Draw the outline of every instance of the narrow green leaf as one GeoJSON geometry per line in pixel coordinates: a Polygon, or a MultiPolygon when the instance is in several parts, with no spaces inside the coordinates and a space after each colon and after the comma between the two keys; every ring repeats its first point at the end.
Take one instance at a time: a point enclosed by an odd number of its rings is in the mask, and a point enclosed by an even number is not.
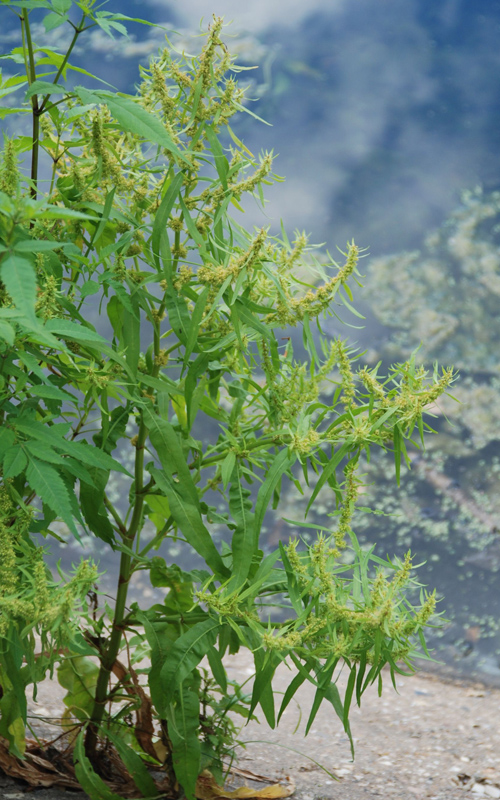
{"type": "Polygon", "coordinates": [[[276,487],[283,475],[294,463],[296,459],[295,455],[290,453],[284,448],[274,460],[266,475],[266,479],[259,490],[255,507],[255,525],[256,537],[260,534],[265,514],[276,487]]]}
{"type": "MultiPolygon", "coordinates": [[[[191,313],[191,323],[188,330],[184,356],[183,369],[185,369],[192,353],[196,345],[200,331],[200,326],[206,307],[211,288],[207,286],[201,292],[196,302],[195,307],[191,313]]],[[[188,419],[189,417],[189,408],[188,410],[188,419]]]]}
{"type": "Polygon", "coordinates": [[[170,325],[177,336],[184,345],[186,342],[191,321],[191,317],[184,298],[176,293],[172,293],[168,292],[165,297],[165,304],[170,325]]]}
{"type": "Polygon", "coordinates": [[[217,172],[224,190],[228,190],[227,177],[229,166],[228,161],[224,153],[213,127],[206,124],[204,130],[210,146],[211,151],[214,157],[214,161],[217,172]]]}
{"type": "Polygon", "coordinates": [[[122,796],[116,794],[107,786],[99,775],[94,771],[90,761],[85,755],[84,738],[84,731],[81,731],[77,738],[74,750],[73,757],[76,777],[83,790],[87,793],[92,800],[123,800],[122,796]]]}
{"type": "Polygon", "coordinates": [[[227,454],[224,460],[221,465],[221,474],[224,491],[226,490],[232,475],[236,461],[236,455],[234,451],[230,450],[227,454]]]}
{"type": "Polygon", "coordinates": [[[56,319],[47,320],[45,327],[49,332],[64,338],[68,338],[82,344],[93,344],[101,346],[107,346],[108,344],[106,340],[93,330],[83,325],[79,325],[68,320],[56,319]]]}
{"type": "Polygon", "coordinates": [[[12,250],[17,253],[25,253],[48,252],[58,249],[62,249],[66,247],[71,247],[71,243],[62,243],[57,241],[53,241],[32,239],[23,239],[15,243],[12,250]]]}
{"type": "Polygon", "coordinates": [[[66,440],[63,436],[54,431],[54,425],[50,428],[42,423],[34,420],[26,421],[20,420],[16,420],[15,425],[16,429],[31,438],[36,439],[64,452],[76,459],[78,459],[91,466],[111,470],[115,470],[132,477],[126,468],[118,461],[97,447],[81,442],[74,442],[66,440]]]}
{"type": "Polygon", "coordinates": [[[8,293],[11,297],[17,309],[29,320],[35,320],[35,314],[36,292],[37,288],[35,272],[33,267],[30,262],[26,259],[16,255],[10,255],[1,262],[0,276],[8,293]]]}
{"type": "Polygon", "coordinates": [[[240,463],[236,462],[232,477],[229,495],[229,510],[237,525],[232,537],[232,544],[233,562],[232,569],[233,575],[228,587],[228,591],[234,591],[241,588],[247,579],[258,544],[258,529],[256,528],[254,515],[252,511],[251,492],[243,482],[243,476],[240,463]]]}
{"type": "Polygon", "coordinates": [[[151,244],[154,258],[157,264],[157,268],[160,269],[159,257],[160,251],[160,243],[161,235],[166,232],[166,226],[178,195],[184,180],[184,173],[179,172],[172,180],[155,215],[153,226],[151,244]]]}
{"type": "Polygon", "coordinates": [[[151,648],[151,668],[148,675],[148,683],[152,701],[158,714],[162,714],[165,707],[164,694],[164,687],[161,678],[161,672],[162,666],[167,662],[172,645],[172,640],[168,633],[168,623],[152,623],[148,617],[144,612],[140,611],[137,614],[138,621],[143,625],[145,634],[148,642],[151,648]]]}
{"type": "Polygon", "coordinates": [[[181,786],[186,800],[195,800],[195,793],[196,783],[201,767],[201,744],[199,736],[200,714],[200,703],[197,688],[183,685],[177,695],[175,704],[170,704],[166,712],[170,741],[172,745],[172,758],[175,775],[181,786]]]}
{"type": "Polygon", "coordinates": [[[348,721],[350,707],[354,691],[356,680],[356,665],[354,664],[351,668],[344,699],[344,704],[343,719],[344,727],[348,721]]]}
{"type": "Polygon", "coordinates": [[[118,737],[109,726],[106,730],[106,734],[116,749],[126,768],[141,794],[149,800],[158,796],[159,792],[155,782],[147,769],[145,764],[138,753],[134,750],[119,736],[118,737]]]}
{"type": "Polygon", "coordinates": [[[401,432],[398,425],[396,424],[393,430],[394,455],[395,463],[395,469],[397,485],[400,486],[401,458],[402,460],[402,439],[401,432]]]}
{"type": "Polygon", "coordinates": [[[215,647],[211,647],[207,652],[207,656],[211,671],[214,678],[222,690],[223,694],[227,692],[227,675],[219,652],[215,647]]]}
{"type": "Polygon", "coordinates": [[[122,344],[123,334],[124,308],[117,295],[112,295],[107,305],[107,314],[113,329],[114,334],[119,343],[122,344]]]}
{"type": "Polygon", "coordinates": [[[36,385],[29,388],[29,393],[30,395],[44,399],[55,400],[66,402],[78,403],[77,397],[53,385],[36,385]]]}
{"type": "Polygon", "coordinates": [[[148,428],[151,442],[157,453],[163,468],[163,473],[153,467],[149,470],[169,499],[172,515],[189,542],[206,561],[216,574],[227,577],[229,573],[220,556],[207,529],[202,521],[197,488],[192,479],[178,436],[170,423],[159,417],[146,407],[144,411],[144,421],[148,428]],[[178,481],[173,481],[176,474],[178,481]]]}
{"type": "Polygon", "coordinates": [[[346,456],[349,450],[349,444],[344,443],[338,450],[332,459],[330,459],[327,465],[323,470],[310,498],[306,511],[306,516],[321,489],[335,471],[337,467],[345,456],[346,456]]]}
{"type": "Polygon", "coordinates": [[[256,675],[253,688],[251,704],[249,712],[249,718],[259,703],[270,727],[274,729],[276,725],[274,701],[274,696],[272,686],[272,680],[280,660],[274,653],[264,654],[262,650],[256,650],[254,653],[255,671],[256,675]]]}
{"type": "Polygon", "coordinates": [[[331,679],[338,659],[329,662],[320,669],[322,670],[316,673],[317,687],[305,731],[306,736],[310,730],[320,706],[326,695],[331,685],[331,679]]]}
{"type": "Polygon", "coordinates": [[[149,471],[159,487],[164,493],[169,503],[172,516],[188,542],[198,554],[202,556],[207,564],[219,578],[227,578],[230,574],[214,544],[209,532],[203,522],[198,504],[192,500],[181,481],[177,482],[167,473],[150,466],[149,471]]]}
{"type": "Polygon", "coordinates": [[[209,619],[195,625],[177,639],[170,650],[168,659],[161,669],[161,678],[163,682],[165,703],[172,702],[174,693],[179,690],[184,679],[188,677],[215,643],[221,626],[217,620],[209,619]]]}
{"type": "Polygon", "coordinates": [[[278,724],[284,712],[292,699],[302,684],[305,682],[306,678],[302,673],[298,673],[292,680],[286,690],[281,704],[277,719],[278,724]]]}
{"type": "Polygon", "coordinates": [[[106,195],[101,218],[91,240],[91,245],[96,245],[104,232],[113,207],[113,201],[116,190],[115,186],[106,195]]]}
{"type": "Polygon", "coordinates": [[[15,330],[10,324],[3,320],[0,320],[0,340],[7,342],[8,346],[13,346],[15,338],[15,330]]]}
{"type": "Polygon", "coordinates": [[[339,691],[336,684],[332,682],[325,693],[325,697],[332,705],[338,718],[342,721],[344,729],[350,741],[351,751],[352,756],[354,759],[354,743],[348,718],[344,716],[345,709],[342,703],[339,691]]]}
{"type": "Polygon", "coordinates": [[[125,355],[126,361],[130,369],[133,376],[137,376],[137,371],[140,354],[141,343],[140,318],[138,311],[134,314],[125,309],[123,313],[123,345],[126,351],[125,355]]]}
{"type": "Polygon", "coordinates": [[[231,309],[232,312],[237,313],[239,319],[266,339],[274,339],[274,336],[270,328],[263,323],[253,314],[248,309],[240,299],[237,299],[231,309]]]}
{"type": "Polygon", "coordinates": [[[100,539],[113,546],[116,542],[114,529],[110,522],[103,502],[105,489],[109,478],[109,471],[96,468],[91,470],[91,475],[94,483],[94,487],[84,484],[80,485],[79,497],[82,513],[87,524],[93,533],[100,539]]]}

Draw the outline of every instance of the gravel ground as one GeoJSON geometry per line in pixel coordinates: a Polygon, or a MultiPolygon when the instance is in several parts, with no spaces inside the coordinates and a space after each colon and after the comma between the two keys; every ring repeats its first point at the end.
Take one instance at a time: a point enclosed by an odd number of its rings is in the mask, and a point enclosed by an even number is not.
{"type": "MultiPolygon", "coordinates": [[[[500,690],[477,684],[447,680],[420,672],[416,677],[398,680],[398,694],[393,689],[387,674],[381,699],[375,689],[364,694],[361,708],[353,707],[351,711],[351,725],[356,747],[355,762],[351,761],[349,743],[331,707],[322,706],[308,736],[304,738],[303,732],[314,690],[304,686],[289,706],[276,732],[264,724],[252,723],[242,731],[240,738],[248,744],[239,751],[239,768],[283,782],[291,779],[296,785],[295,800],[367,800],[371,798],[449,800],[457,798],[500,798],[500,690]],[[318,763],[336,776],[337,780],[322,771],[318,763]]],[[[55,713],[62,694],[59,687],[48,683],[40,687],[37,713],[55,713]]],[[[0,775],[0,800],[27,800],[22,785],[0,775]]],[[[36,800],[84,800],[85,794],[49,789],[35,790],[36,800]]],[[[228,675],[235,677],[251,673],[251,661],[246,653],[227,660],[228,675]]],[[[276,691],[284,691],[290,679],[284,668],[275,678],[276,691]]],[[[240,775],[227,788],[233,788],[245,782],[240,775]]],[[[248,785],[262,788],[264,784],[247,781],[248,785]]]]}

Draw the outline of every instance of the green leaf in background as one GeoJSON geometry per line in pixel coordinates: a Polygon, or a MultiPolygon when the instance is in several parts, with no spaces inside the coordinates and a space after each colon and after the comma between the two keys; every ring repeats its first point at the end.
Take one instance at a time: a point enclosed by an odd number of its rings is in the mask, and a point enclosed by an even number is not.
{"type": "Polygon", "coordinates": [[[0,319],[0,340],[6,341],[9,346],[13,346],[15,338],[15,330],[10,324],[5,321],[0,319]]]}
{"type": "Polygon", "coordinates": [[[62,25],[68,21],[69,16],[65,14],[60,14],[51,12],[44,17],[43,22],[46,33],[54,30],[62,25]]]}
{"type": "Polygon", "coordinates": [[[11,297],[16,307],[28,320],[35,320],[35,310],[37,283],[34,269],[31,263],[26,259],[17,255],[9,255],[0,262],[0,277],[3,282],[8,293],[11,297]]]}
{"type": "Polygon", "coordinates": [[[84,722],[89,719],[92,709],[99,669],[96,663],[85,656],[77,656],[72,653],[72,657],[61,662],[57,670],[57,678],[59,683],[66,691],[63,701],[70,715],[84,722]]]}
{"type": "Polygon", "coordinates": [[[44,399],[54,400],[62,402],[68,402],[77,403],[78,401],[75,396],[53,385],[38,385],[30,387],[29,392],[30,395],[44,399]]]}
{"type": "Polygon", "coordinates": [[[68,491],[61,477],[57,471],[46,463],[32,457],[27,465],[26,477],[31,487],[37,494],[67,525],[74,535],[78,538],[78,533],[75,526],[73,518],[73,512],[68,491]]]}
{"type": "Polygon", "coordinates": [[[46,323],[45,327],[49,332],[64,338],[68,338],[76,342],[84,344],[91,344],[108,346],[107,341],[101,336],[93,330],[83,325],[78,325],[68,320],[56,319],[51,319],[46,323]]]}
{"type": "Polygon", "coordinates": [[[21,447],[10,447],[5,453],[3,461],[3,476],[5,479],[17,477],[25,468],[28,460],[24,451],[21,447]]]}
{"type": "MultiPolygon", "coordinates": [[[[67,87],[42,80],[35,80],[30,86],[25,95],[25,100],[29,99],[36,94],[64,94],[68,91],[67,87]]],[[[62,19],[59,16],[58,19],[62,19]]]]}
{"type": "Polygon", "coordinates": [[[123,339],[123,330],[124,308],[117,295],[113,295],[109,300],[107,307],[107,314],[113,329],[114,334],[118,342],[122,345],[123,339]]]}

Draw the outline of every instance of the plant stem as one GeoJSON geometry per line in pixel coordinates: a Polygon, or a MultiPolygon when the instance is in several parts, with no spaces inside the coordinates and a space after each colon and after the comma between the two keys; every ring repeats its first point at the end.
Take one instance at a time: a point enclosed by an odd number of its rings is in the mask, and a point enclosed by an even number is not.
{"type": "MultiPolygon", "coordinates": [[[[122,639],[124,614],[128,590],[129,581],[132,573],[131,566],[131,555],[121,552],[120,567],[115,609],[112,624],[112,630],[108,645],[100,659],[100,667],[96,687],[95,699],[91,715],[91,721],[87,729],[85,744],[86,754],[90,760],[95,762],[99,727],[103,719],[105,707],[108,697],[108,685],[111,672],[118,655],[122,639]]],[[[147,428],[141,419],[136,447],[135,470],[135,499],[131,522],[123,537],[124,543],[131,549],[140,526],[144,502],[143,481],[144,448],[147,435],[147,428]]]]}
{"type": "MultiPolygon", "coordinates": [[[[72,51],[80,34],[84,30],[83,26],[87,15],[84,13],[81,20],[80,25],[74,28],[74,34],[69,47],[54,79],[53,84],[56,85],[67,64],[72,51]]],[[[39,110],[39,114],[42,114],[50,97],[48,93],[44,98],[39,110]]]]}
{"type": "MultiPolygon", "coordinates": [[[[34,94],[31,98],[32,110],[32,148],[31,171],[31,178],[30,195],[35,201],[37,197],[38,170],[39,156],[39,118],[40,112],[38,104],[38,95],[34,94]]],[[[36,80],[36,72],[33,47],[29,22],[29,13],[27,9],[23,9],[21,17],[21,26],[23,35],[26,39],[26,43],[28,51],[27,76],[30,87],[36,80]]]]}

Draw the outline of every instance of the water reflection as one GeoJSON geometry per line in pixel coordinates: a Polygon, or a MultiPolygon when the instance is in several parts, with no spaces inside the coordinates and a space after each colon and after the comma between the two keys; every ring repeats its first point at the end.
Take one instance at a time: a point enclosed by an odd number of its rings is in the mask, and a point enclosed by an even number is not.
{"type": "MultiPolygon", "coordinates": [[[[440,418],[438,435],[430,453],[429,468],[458,483],[465,496],[493,518],[497,513],[500,426],[498,422],[497,293],[490,289],[498,271],[497,211],[475,237],[475,255],[469,259],[462,308],[449,310],[456,298],[456,288],[442,281],[456,277],[460,256],[426,240],[458,204],[462,190],[480,184],[492,189],[500,184],[500,47],[500,4],[447,0],[439,4],[428,0],[345,1],[250,0],[236,12],[233,0],[185,0],[181,6],[164,0],[148,0],[144,14],[166,27],[178,47],[198,46],[188,35],[214,12],[233,19],[241,38],[232,42],[243,63],[262,65],[250,74],[251,109],[273,124],[269,128],[242,116],[236,130],[253,152],[268,147],[279,154],[276,171],[287,176],[286,184],[270,190],[265,218],[253,206],[246,209],[245,224],[280,223],[310,231],[314,241],[326,241],[331,250],[353,236],[382,259],[371,266],[370,289],[363,297],[372,314],[365,333],[355,332],[354,338],[371,343],[371,358],[397,359],[424,340],[424,358],[458,361],[464,374],[461,407],[453,430],[440,418]],[[443,348],[429,346],[443,332],[446,313],[462,322],[467,314],[484,328],[466,326],[442,340],[443,348]],[[474,266],[487,248],[489,283],[482,283],[474,266]],[[398,281],[414,267],[414,287],[405,296],[398,281]],[[428,311],[432,305],[441,318],[433,334],[428,311]],[[385,326],[389,319],[401,322],[390,334],[385,326]],[[402,252],[416,248],[424,254],[410,257],[402,252]]],[[[500,600],[497,577],[500,566],[500,544],[491,525],[416,469],[405,478],[400,493],[394,490],[390,458],[373,461],[373,476],[378,478],[371,502],[403,517],[359,518],[359,532],[366,545],[377,540],[381,554],[412,548],[426,561],[425,580],[445,594],[444,608],[452,620],[441,639],[445,656],[456,665],[498,677],[500,600]]],[[[85,45],[96,60],[95,71],[122,90],[130,91],[138,77],[137,64],[163,45],[164,31],[131,25],[132,39],[112,42],[95,31],[85,45]]],[[[270,545],[288,530],[279,521],[268,519],[270,545]]],[[[34,36],[62,49],[61,28],[47,37],[40,28],[34,36]]],[[[175,541],[167,545],[169,560],[186,558],[175,541]]],[[[138,12],[137,3],[123,0],[119,10],[134,17],[138,12]]],[[[0,37],[4,45],[13,39],[7,26],[0,37]]],[[[290,495],[286,498],[287,516],[297,499],[290,495]]],[[[65,560],[76,557],[71,547],[62,552],[65,560]]]]}

